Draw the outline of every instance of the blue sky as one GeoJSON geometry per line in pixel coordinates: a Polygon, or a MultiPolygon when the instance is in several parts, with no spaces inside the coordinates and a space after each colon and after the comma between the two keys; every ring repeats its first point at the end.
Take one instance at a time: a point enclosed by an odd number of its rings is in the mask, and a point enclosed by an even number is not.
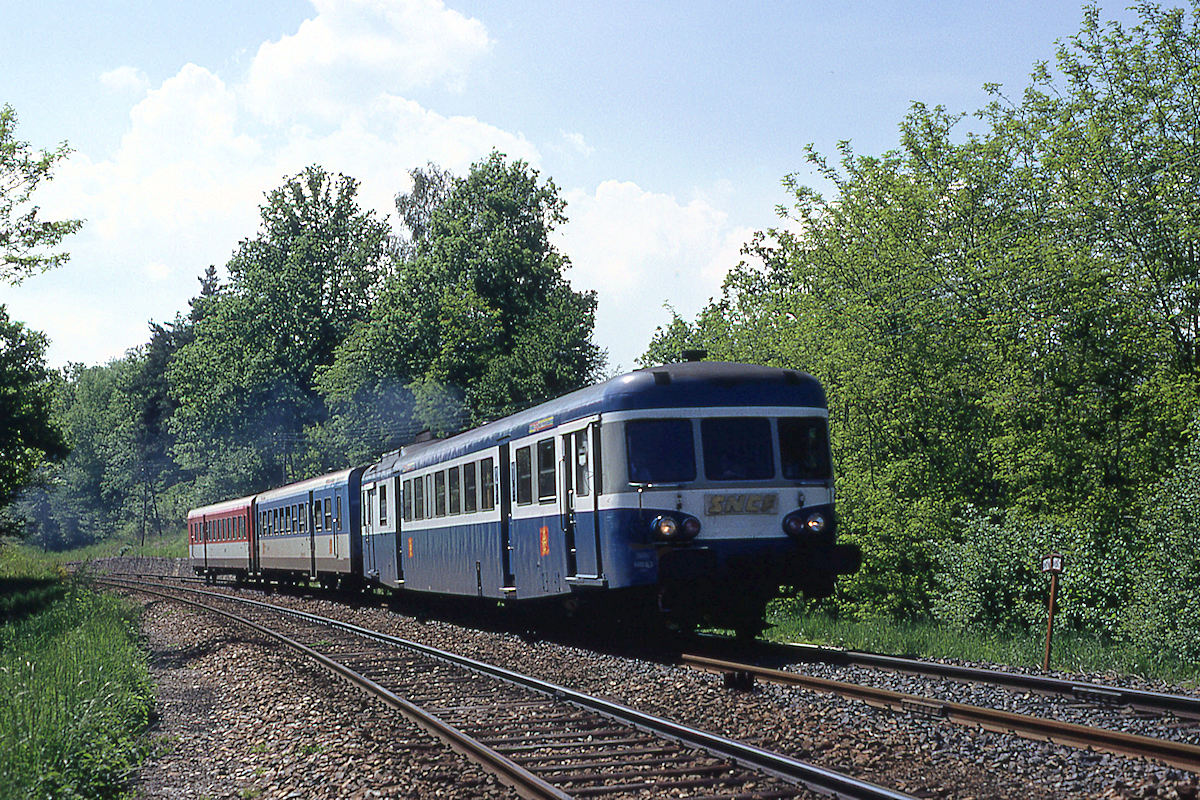
{"type": "MultiPolygon", "coordinates": [[[[609,351],[611,367],[631,368],[657,325],[667,322],[666,302],[690,317],[713,294],[752,232],[776,224],[775,207],[787,201],[779,180],[792,171],[819,185],[802,160],[806,142],[829,154],[845,138],[861,153],[879,153],[896,145],[898,123],[914,100],[969,112],[985,104],[984,82],[999,82],[1018,95],[1036,61],[1053,58],[1055,41],[1079,30],[1080,6],[1069,2],[948,3],[944,2],[607,2],[577,5],[526,0],[273,0],[204,2],[7,0],[0,7],[0,98],[19,114],[18,137],[42,148],[67,139],[75,152],[37,199],[48,217],[85,217],[85,229],[66,243],[72,257],[65,267],[0,291],[11,315],[50,335],[50,362],[102,363],[147,340],[147,320],[166,321],[185,308],[206,265],[224,265],[240,239],[254,235],[262,194],[312,162],[359,178],[363,203],[393,217],[392,195],[407,188],[407,170],[431,160],[460,173],[493,148],[527,160],[559,186],[569,205],[557,244],[575,265],[567,275],[576,288],[598,291],[597,343],[609,351]]],[[[1104,4],[1105,18],[1131,19],[1119,5],[1104,4]]]]}

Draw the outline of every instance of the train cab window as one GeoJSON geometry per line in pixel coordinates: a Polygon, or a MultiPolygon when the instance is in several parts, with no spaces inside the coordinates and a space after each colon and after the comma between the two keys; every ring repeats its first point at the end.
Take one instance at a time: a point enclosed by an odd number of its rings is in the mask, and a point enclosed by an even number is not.
{"type": "Polygon", "coordinates": [[[700,424],[706,478],[716,481],[749,480],[762,480],[774,477],[774,459],[770,423],[768,419],[756,417],[718,417],[703,419],[700,424]]]}
{"type": "Polygon", "coordinates": [[[435,512],[436,516],[441,517],[446,515],[446,475],[444,470],[435,473],[434,478],[434,498],[435,512]]]}
{"type": "Polygon", "coordinates": [[[462,465],[462,477],[463,511],[468,514],[476,512],[477,508],[477,497],[476,466],[476,462],[470,462],[462,465]]]}
{"type": "Polygon", "coordinates": [[[691,420],[686,419],[645,419],[626,422],[625,431],[629,482],[639,484],[667,484],[693,481],[696,476],[695,452],[691,420]]]}
{"type": "Polygon", "coordinates": [[[832,474],[826,419],[817,417],[802,418],[780,418],[778,422],[780,451],[783,477],[789,480],[821,480],[830,478],[832,474]]]}
{"type": "Polygon", "coordinates": [[[482,460],[480,466],[480,509],[486,511],[494,509],[495,505],[494,463],[491,457],[482,460]]]}
{"type": "Polygon", "coordinates": [[[537,481],[539,502],[545,503],[554,501],[556,494],[556,471],[554,438],[549,438],[537,442],[537,466],[538,474],[537,481]]]}
{"type": "Polygon", "coordinates": [[[408,522],[413,520],[413,498],[412,479],[403,482],[402,487],[402,520],[408,522]]]}
{"type": "Polygon", "coordinates": [[[421,520],[426,518],[425,508],[424,477],[418,477],[413,481],[414,501],[414,514],[416,520],[421,520]]]}
{"type": "Polygon", "coordinates": [[[327,530],[333,530],[333,519],[331,507],[331,499],[327,497],[323,500],[324,510],[324,528],[327,530]]]}
{"type": "Polygon", "coordinates": [[[523,447],[516,450],[516,466],[515,470],[516,482],[516,500],[519,505],[532,504],[532,464],[530,447],[523,447]]]}
{"type": "Polygon", "coordinates": [[[590,476],[587,441],[587,430],[577,432],[572,435],[575,485],[575,492],[577,496],[586,496],[590,494],[589,476],[590,476]]]}
{"type": "Polygon", "coordinates": [[[449,469],[448,474],[449,514],[454,515],[460,514],[462,510],[461,495],[460,468],[456,466],[449,469]]]}
{"type": "Polygon", "coordinates": [[[379,519],[380,525],[387,525],[387,489],[386,484],[380,484],[378,488],[379,492],[379,519]]]}

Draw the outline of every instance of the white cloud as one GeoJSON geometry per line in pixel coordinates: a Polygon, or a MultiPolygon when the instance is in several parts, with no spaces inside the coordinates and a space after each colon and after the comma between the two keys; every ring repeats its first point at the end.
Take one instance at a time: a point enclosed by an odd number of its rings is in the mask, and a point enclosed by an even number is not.
{"type": "Polygon", "coordinates": [[[719,293],[725,275],[740,259],[740,248],[754,234],[751,229],[730,224],[727,213],[700,196],[684,204],[668,194],[649,192],[631,182],[603,181],[591,195],[581,191],[567,192],[569,222],[561,231],[560,247],[574,265],[570,278],[575,287],[601,290],[597,318],[597,340],[609,347],[611,364],[631,367],[634,358],[642,353],[656,327],[670,318],[662,306],[667,303],[688,318],[719,293]]]}
{"type": "Polygon", "coordinates": [[[594,152],[595,148],[587,143],[582,133],[574,132],[561,131],[561,135],[568,146],[573,150],[585,156],[591,156],[594,152]]]}
{"type": "Polygon", "coordinates": [[[482,23],[445,7],[441,0],[314,0],[317,16],[302,23],[297,32],[260,46],[251,66],[245,92],[248,108],[269,120],[294,119],[313,114],[329,121],[382,93],[398,94],[437,83],[460,88],[473,62],[488,50],[491,42],[482,23]]]}
{"type": "Polygon", "coordinates": [[[110,90],[119,92],[144,93],[150,86],[150,82],[144,71],[132,66],[122,66],[103,73],[99,76],[100,83],[110,90]]]}
{"type": "MultiPolygon", "coordinates": [[[[189,63],[131,107],[128,128],[115,151],[107,155],[76,153],[56,167],[56,178],[37,193],[45,219],[84,217],[85,229],[65,243],[73,258],[64,269],[28,280],[9,302],[14,315],[51,334],[51,363],[105,361],[146,340],[146,320],[171,318],[197,290],[196,278],[209,264],[224,265],[240,240],[255,233],[263,194],[312,163],[360,179],[360,203],[385,215],[394,213],[393,194],[408,188],[408,169],[433,161],[460,174],[494,148],[536,165],[541,161],[536,147],[525,138],[469,116],[446,116],[394,93],[395,83],[384,74],[392,60],[409,64],[400,84],[461,77],[488,43],[482,25],[428,0],[386,3],[363,0],[317,0],[317,17],[303,24],[297,34],[260,49],[244,83],[230,82],[203,66],[189,63]],[[287,122],[262,119],[255,92],[272,90],[283,104],[314,89],[354,102],[332,121],[301,106],[287,122]],[[316,88],[305,83],[318,64],[332,65],[316,88]],[[319,46],[321,59],[301,59],[302,45],[319,46]]],[[[125,68],[111,72],[108,83],[118,84],[140,73],[125,68]]]]}

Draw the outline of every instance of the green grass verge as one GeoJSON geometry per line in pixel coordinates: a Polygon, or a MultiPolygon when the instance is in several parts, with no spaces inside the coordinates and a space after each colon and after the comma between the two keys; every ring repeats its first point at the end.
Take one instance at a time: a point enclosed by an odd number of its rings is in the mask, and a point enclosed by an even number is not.
{"type": "Polygon", "coordinates": [[[155,700],[146,657],[137,635],[135,607],[117,598],[96,593],[80,580],[49,579],[50,568],[33,560],[32,573],[20,574],[21,564],[31,560],[6,548],[0,555],[0,589],[20,589],[9,594],[10,620],[0,625],[0,795],[16,798],[117,798],[125,794],[129,777],[148,750],[147,729],[155,700]]]}
{"type": "MultiPolygon", "coordinates": [[[[961,631],[930,622],[896,622],[882,619],[865,621],[836,619],[821,613],[805,613],[794,600],[779,600],[770,606],[767,614],[768,628],[765,639],[782,642],[802,642],[896,655],[908,655],[930,658],[948,658],[1040,669],[1044,655],[1045,629],[1024,634],[961,631]]],[[[1200,665],[1173,658],[1168,647],[1157,653],[1147,653],[1125,644],[1065,631],[1056,631],[1052,643],[1051,669],[1075,673],[1106,673],[1116,676],[1137,676],[1194,686],[1200,684],[1200,665]]]]}

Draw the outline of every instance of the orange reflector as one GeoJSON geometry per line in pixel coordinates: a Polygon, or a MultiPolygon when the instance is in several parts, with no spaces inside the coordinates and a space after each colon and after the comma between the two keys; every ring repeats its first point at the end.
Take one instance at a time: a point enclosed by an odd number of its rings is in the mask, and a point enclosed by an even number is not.
{"type": "Polygon", "coordinates": [[[544,557],[549,555],[550,551],[549,534],[549,528],[543,525],[540,529],[540,555],[544,557]]]}
{"type": "Polygon", "coordinates": [[[411,558],[413,557],[413,537],[408,537],[408,557],[411,558]]]}

